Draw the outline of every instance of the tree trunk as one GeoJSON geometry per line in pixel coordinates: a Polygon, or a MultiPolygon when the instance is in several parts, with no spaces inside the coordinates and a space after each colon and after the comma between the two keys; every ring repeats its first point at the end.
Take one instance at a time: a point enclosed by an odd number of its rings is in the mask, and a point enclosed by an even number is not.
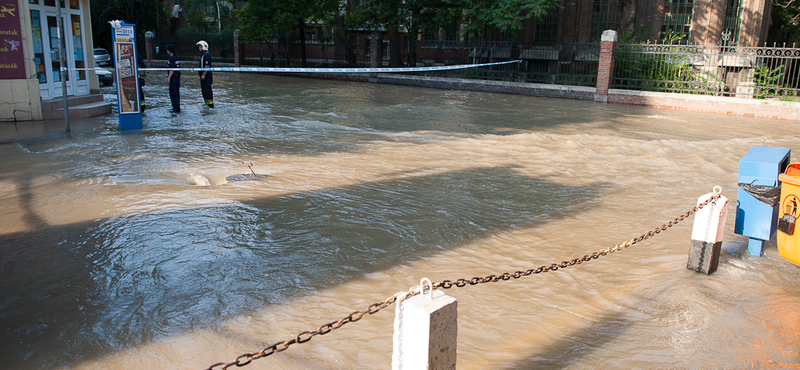
{"type": "Polygon", "coordinates": [[[402,67],[401,42],[397,25],[392,25],[387,27],[388,35],[390,42],[389,52],[390,54],[389,67],[402,67]]]}
{"type": "Polygon", "coordinates": [[[305,24],[305,20],[302,18],[298,18],[298,30],[300,34],[300,38],[301,60],[301,67],[307,67],[306,43],[305,24]]]}
{"type": "MultiPolygon", "coordinates": [[[[639,0],[625,0],[622,11],[620,22],[620,35],[626,35],[634,31],[636,17],[637,1],[639,0]]],[[[606,30],[600,30],[601,32],[606,30]]]]}
{"type": "Polygon", "coordinates": [[[337,11],[333,14],[338,33],[337,37],[339,41],[343,46],[345,51],[345,57],[348,64],[352,65],[356,65],[356,53],[348,38],[348,34],[341,16],[339,12],[337,11]]]}

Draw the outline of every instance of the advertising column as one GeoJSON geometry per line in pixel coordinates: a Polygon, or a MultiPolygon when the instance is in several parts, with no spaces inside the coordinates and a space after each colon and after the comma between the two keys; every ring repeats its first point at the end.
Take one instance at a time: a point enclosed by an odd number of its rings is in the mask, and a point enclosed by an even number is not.
{"type": "Polygon", "coordinates": [[[142,129],[142,114],[141,112],[138,91],[137,64],[135,30],[135,25],[131,24],[127,24],[121,21],[112,21],[114,45],[113,57],[115,61],[115,73],[117,81],[117,89],[120,130],[137,130],[142,129]]]}

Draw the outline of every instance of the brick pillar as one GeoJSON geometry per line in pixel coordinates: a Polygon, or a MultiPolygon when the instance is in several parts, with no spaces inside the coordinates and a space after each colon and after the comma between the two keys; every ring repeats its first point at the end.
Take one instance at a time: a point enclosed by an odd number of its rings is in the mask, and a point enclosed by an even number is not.
{"type": "Polygon", "coordinates": [[[153,32],[149,31],[148,30],[145,34],[145,48],[147,65],[152,67],[153,47],[153,42],[152,40],[155,36],[153,32]]]}
{"type": "Polygon", "coordinates": [[[370,39],[370,68],[377,68],[381,67],[382,63],[382,36],[381,32],[372,32],[370,39]]]}
{"type": "Polygon", "coordinates": [[[613,30],[605,30],[601,37],[601,48],[599,57],[599,61],[596,90],[594,100],[598,102],[608,103],[608,91],[613,77],[614,63],[614,49],[618,38],[617,36],[617,32],[613,30]]]}
{"type": "Polygon", "coordinates": [[[234,45],[233,44],[234,50],[234,66],[236,67],[240,67],[242,63],[241,64],[240,44],[240,40],[239,38],[240,32],[238,29],[234,31],[233,41],[234,45]]]}
{"type": "MultiPolygon", "coordinates": [[[[373,31],[370,37],[370,68],[378,68],[382,67],[382,32],[373,31]]],[[[369,81],[373,83],[377,82],[378,73],[370,73],[369,81]]]]}

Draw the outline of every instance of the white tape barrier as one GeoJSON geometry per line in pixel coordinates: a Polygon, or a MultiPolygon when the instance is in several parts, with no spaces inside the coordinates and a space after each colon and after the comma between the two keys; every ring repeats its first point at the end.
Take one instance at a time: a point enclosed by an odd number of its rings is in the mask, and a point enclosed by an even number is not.
{"type": "Polygon", "coordinates": [[[303,73],[379,73],[402,72],[415,72],[436,71],[462,69],[508,64],[522,62],[516,59],[515,61],[497,62],[492,63],[425,67],[406,67],[398,68],[394,67],[384,68],[292,68],[270,67],[230,67],[208,68],[140,68],[137,70],[150,72],[161,71],[192,71],[231,72],[280,72],[303,73]]]}

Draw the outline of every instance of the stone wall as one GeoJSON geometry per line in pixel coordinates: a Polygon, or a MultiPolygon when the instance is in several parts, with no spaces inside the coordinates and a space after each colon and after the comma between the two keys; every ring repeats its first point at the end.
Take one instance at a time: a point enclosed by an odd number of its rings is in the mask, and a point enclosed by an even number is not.
{"type": "Polygon", "coordinates": [[[3,80],[3,88],[0,88],[0,121],[14,122],[15,121],[22,121],[41,120],[42,116],[41,99],[39,93],[38,79],[15,79],[13,80],[3,80]]]}

